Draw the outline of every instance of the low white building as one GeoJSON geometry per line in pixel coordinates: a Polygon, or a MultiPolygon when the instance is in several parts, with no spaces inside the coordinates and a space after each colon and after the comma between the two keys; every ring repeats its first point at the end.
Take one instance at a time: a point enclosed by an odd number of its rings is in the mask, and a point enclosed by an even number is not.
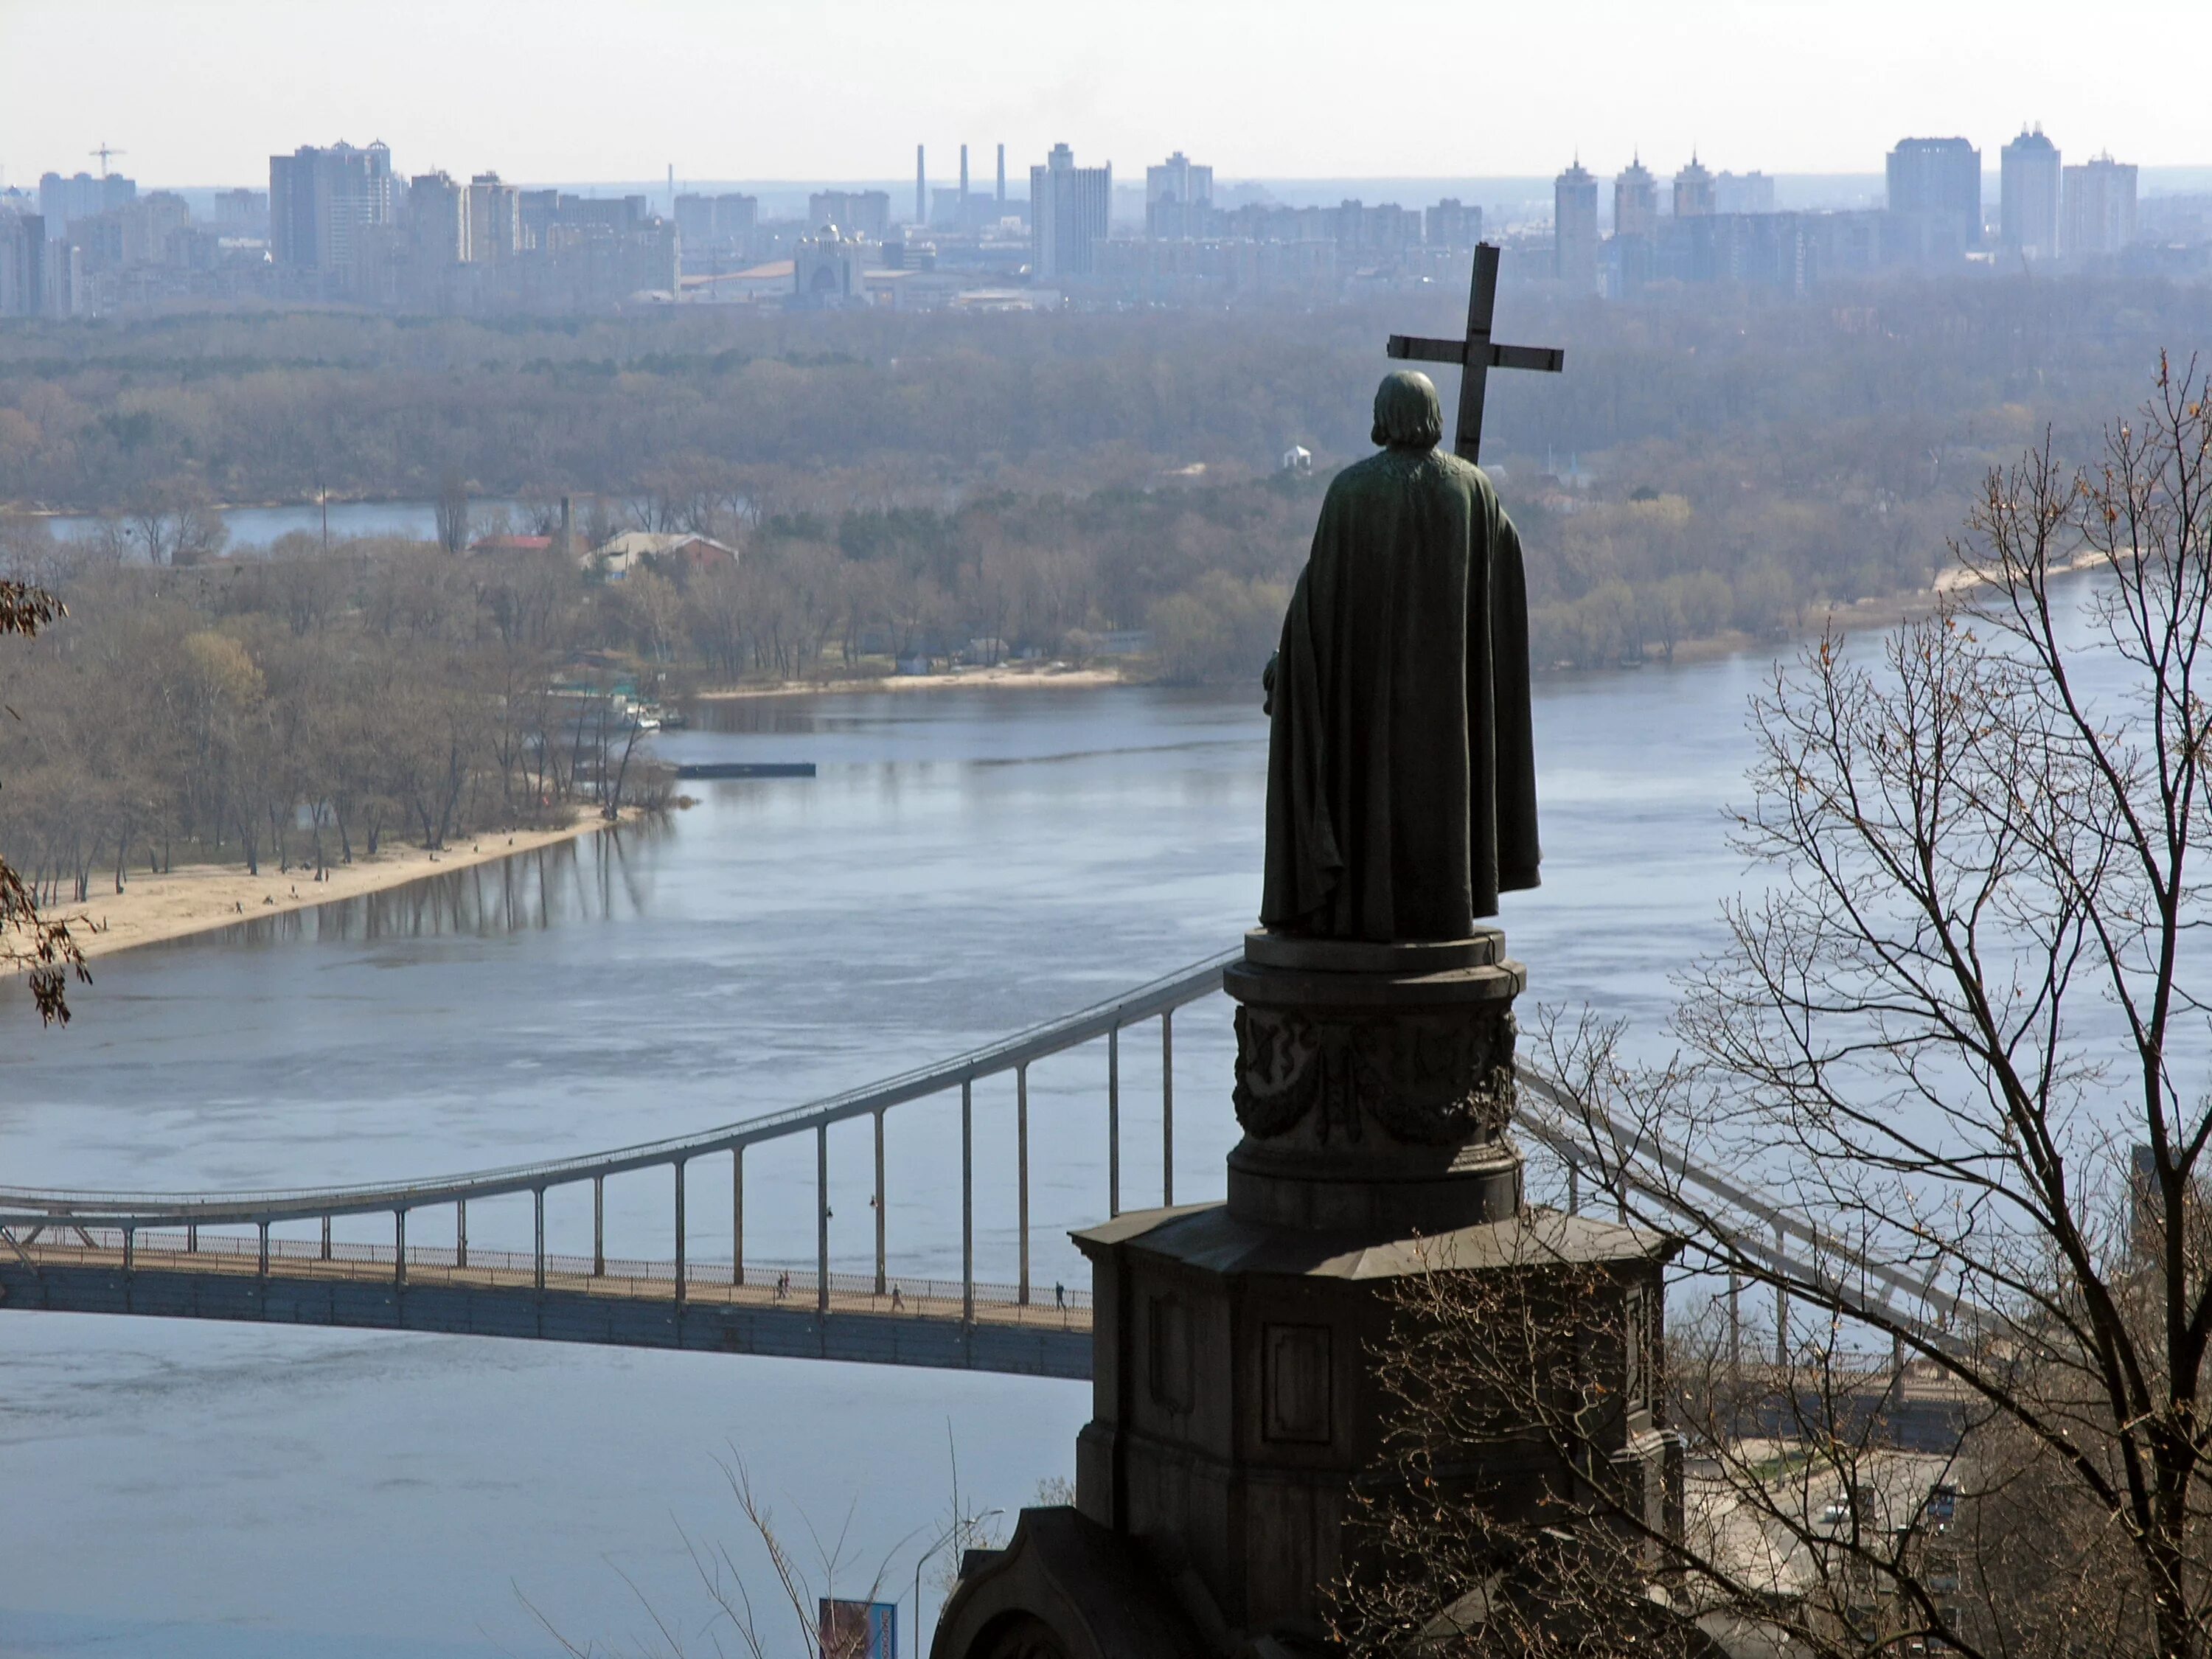
{"type": "Polygon", "coordinates": [[[641,564],[657,567],[667,574],[688,574],[720,565],[734,569],[738,561],[738,550],[714,538],[689,532],[659,532],[632,531],[617,534],[584,555],[585,564],[609,580],[621,580],[641,564]]]}

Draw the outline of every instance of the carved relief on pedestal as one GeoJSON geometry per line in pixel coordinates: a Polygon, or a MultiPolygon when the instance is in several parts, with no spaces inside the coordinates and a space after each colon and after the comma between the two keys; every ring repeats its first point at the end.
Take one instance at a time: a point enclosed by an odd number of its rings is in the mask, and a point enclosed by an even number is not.
{"type": "Polygon", "coordinates": [[[1245,1006],[1236,1013],[1237,1051],[1234,1103],[1239,1123],[1249,1135],[1264,1139],[1287,1134],[1311,1116],[1316,1139],[1358,1140],[1369,1120],[1402,1143],[1443,1146],[1497,1135],[1510,1120],[1514,1099],[1512,1062],[1516,1026],[1511,1012],[1390,1015],[1376,1018],[1316,1018],[1301,1012],[1245,1006]]]}

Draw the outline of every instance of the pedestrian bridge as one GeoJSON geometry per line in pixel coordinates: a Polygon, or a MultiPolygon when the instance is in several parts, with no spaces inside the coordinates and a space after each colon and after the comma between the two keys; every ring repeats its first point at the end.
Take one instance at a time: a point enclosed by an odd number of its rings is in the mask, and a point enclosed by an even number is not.
{"type": "MultiPolygon", "coordinates": [[[[1109,1214],[1121,1212],[1121,1053],[1126,1037],[1158,1041],[1163,1204],[1174,1204],[1174,1021],[1177,1010],[1221,993],[1222,974],[1241,949],[984,1048],[829,1098],[687,1136],[592,1155],[409,1183],[232,1193],[99,1193],[0,1188],[0,1307],[459,1334],[957,1368],[1079,1379],[1091,1374],[1091,1307],[1088,1291],[1054,1286],[1038,1296],[1030,1284],[1029,1068],[1045,1058],[1095,1044],[1102,1048],[1109,1214]],[[961,1103],[962,1275],[956,1280],[896,1273],[887,1254],[884,1115],[902,1105],[956,1091],[961,1103]],[[816,1256],[811,1272],[747,1264],[744,1220],[747,1150],[810,1133],[816,1143],[816,1256]],[[1018,1274],[1012,1284],[975,1279],[975,1086],[1010,1073],[1014,1079],[1018,1274]],[[830,1127],[860,1118],[873,1120],[875,1260],[872,1274],[830,1270],[830,1127]],[[609,1177],[659,1171],[665,1180],[667,1255],[628,1260],[606,1252],[605,1188],[609,1177]],[[696,1164],[726,1169],[731,1248],[711,1261],[688,1251],[686,1206],[696,1164]],[[526,1251],[471,1248],[470,1204],[522,1195],[533,1200],[534,1247],[526,1251]],[[593,1208],[591,1254],[550,1254],[545,1243],[547,1193],[586,1186],[593,1208]],[[388,1218],[388,1243],[333,1238],[334,1220],[388,1218]]],[[[1747,1260],[1936,1332],[1930,1287],[1859,1255],[1734,1182],[1565,1093],[1550,1079],[1523,1066],[1518,1129],[1531,1148],[1562,1160],[1572,1208],[1584,1169],[1605,1168],[1662,1205],[1694,1194],[1701,1220],[1726,1212],[1725,1244],[1747,1260]]]]}

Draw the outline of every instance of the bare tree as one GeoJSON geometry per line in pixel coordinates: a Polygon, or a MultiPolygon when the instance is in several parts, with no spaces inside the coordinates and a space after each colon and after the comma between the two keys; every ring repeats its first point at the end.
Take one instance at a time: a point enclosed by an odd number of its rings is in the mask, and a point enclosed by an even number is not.
{"type": "MultiPolygon", "coordinates": [[[[11,972],[23,972],[42,1023],[66,1024],[70,1017],[66,994],[70,977],[90,982],[82,952],[67,924],[43,915],[36,893],[11,864],[0,858],[0,965],[11,972]]],[[[33,637],[64,614],[61,605],[46,592],[14,580],[0,580],[0,633],[33,637]]]]}
{"type": "MultiPolygon", "coordinates": [[[[1826,636],[1754,700],[1754,801],[1736,820],[1738,843],[1771,878],[1766,890],[1728,908],[1729,947],[1692,975],[1679,1024],[1686,1060],[1661,1077],[1589,1067],[1585,1154],[1627,1214],[1687,1229],[1705,1266],[1784,1292],[1796,1310],[1767,1391],[1796,1401],[1808,1376],[1893,1352],[1893,1371],[1960,1402],[1961,1505],[1977,1517],[1964,1575],[1985,1587],[1978,1608],[1902,1557],[1887,1569],[1917,1636],[1970,1653],[2152,1653],[2172,1659],[2212,1651],[2212,1568],[2206,1548],[2212,1257],[2206,1217],[2212,1129],[2203,877],[2212,712],[2200,671],[2212,600],[2212,413],[2202,377],[2164,364],[2139,416],[2109,429],[2098,460],[2071,471],[2045,446],[1987,478],[1957,553],[1963,578],[1933,616],[1899,630],[1875,662],[1826,636]],[[1744,1172],[1814,1231],[1794,1262],[1650,1150],[1663,1141],[1704,1165],[1744,1172]]],[[[1850,1413],[1838,1403],[1808,1442],[1835,1445],[1850,1413]]],[[[1792,1638],[1840,1651],[1844,1639],[1804,1626],[1792,1638]]],[[[1849,1632],[1863,1652],[1893,1637],[1849,1632]]]]}
{"type": "Polygon", "coordinates": [[[137,497],[125,516],[129,532],[152,565],[194,566],[220,553],[228,540],[228,532],[220,514],[213,507],[204,489],[195,479],[173,479],[148,489],[137,497]]]}
{"type": "Polygon", "coordinates": [[[470,543],[470,506],[465,480],[458,467],[448,466],[442,474],[434,509],[436,532],[439,544],[448,555],[457,556],[465,551],[470,543]]]}

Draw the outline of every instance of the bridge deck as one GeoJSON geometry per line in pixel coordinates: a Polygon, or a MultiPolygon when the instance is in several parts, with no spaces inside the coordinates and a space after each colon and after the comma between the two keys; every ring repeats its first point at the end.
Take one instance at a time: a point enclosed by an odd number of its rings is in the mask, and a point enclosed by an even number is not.
{"type": "Polygon", "coordinates": [[[831,1274],[825,1315],[814,1273],[755,1271],[736,1284],[729,1264],[688,1264],[679,1304],[673,1263],[606,1260],[600,1272],[589,1259],[549,1255],[541,1288],[534,1255],[470,1249],[465,1266],[454,1247],[407,1247],[403,1273],[392,1247],[272,1239],[265,1273],[255,1239],[137,1232],[126,1248],[116,1230],[64,1227],[0,1249],[0,1306],[29,1309],[404,1329],[924,1365],[1072,1378],[1090,1376],[1091,1314],[1087,1293],[1070,1293],[1066,1304],[1023,1302],[1013,1287],[977,1284],[970,1318],[958,1283],[895,1276],[878,1293],[872,1276],[831,1274]]]}

